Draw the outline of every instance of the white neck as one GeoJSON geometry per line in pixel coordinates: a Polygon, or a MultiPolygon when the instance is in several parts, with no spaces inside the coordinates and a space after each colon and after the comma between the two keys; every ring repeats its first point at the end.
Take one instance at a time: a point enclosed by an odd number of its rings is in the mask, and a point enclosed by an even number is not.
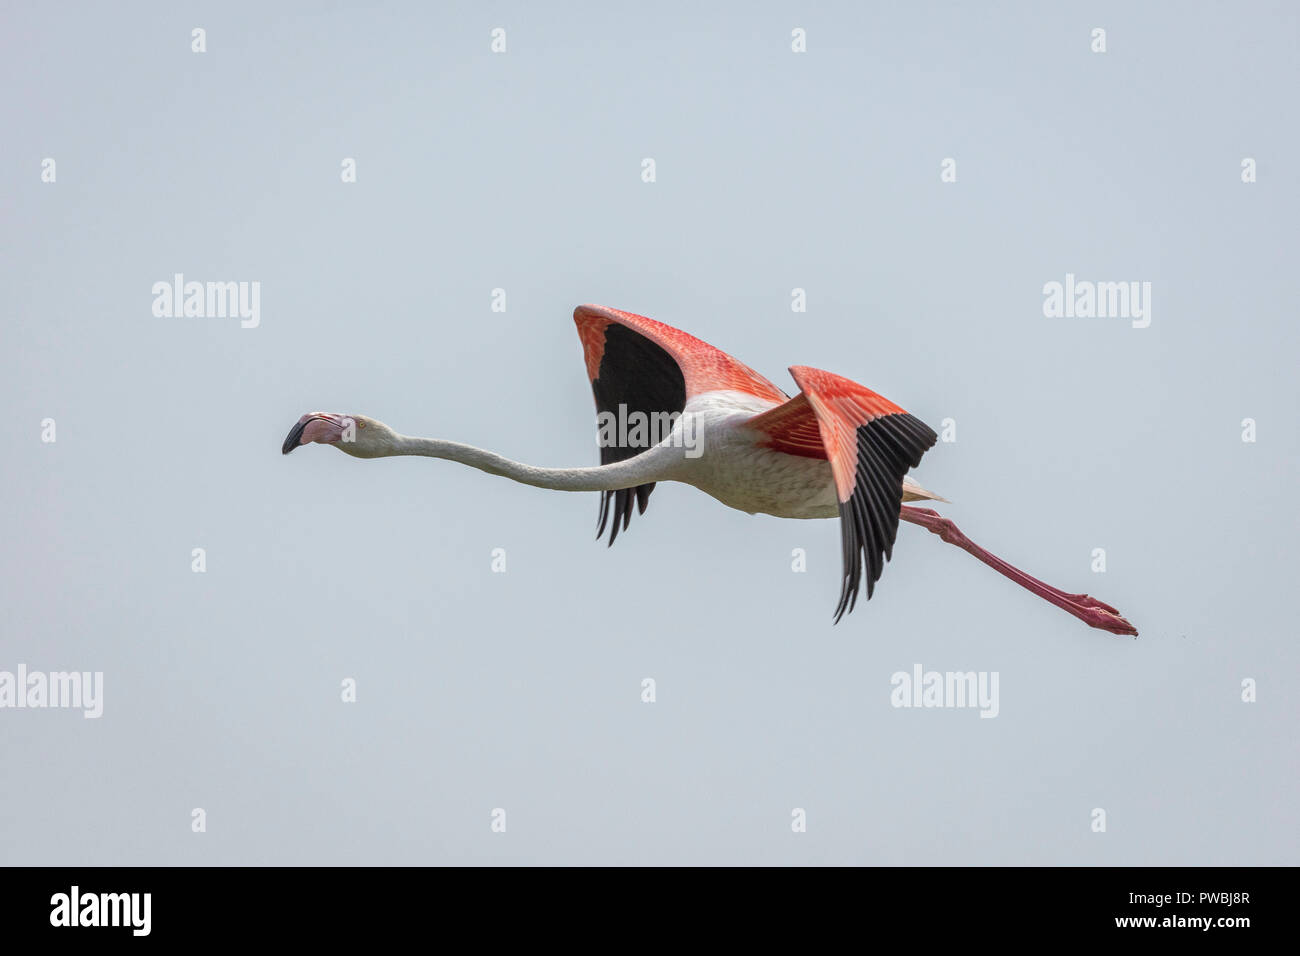
{"type": "Polygon", "coordinates": [[[578,492],[618,490],[669,478],[670,462],[662,452],[679,453],[671,456],[672,461],[680,456],[680,450],[658,446],[625,461],[601,466],[559,469],[537,467],[514,461],[492,452],[462,443],[426,438],[399,436],[392,449],[382,456],[422,456],[456,461],[487,473],[505,477],[524,484],[547,489],[578,492]]]}

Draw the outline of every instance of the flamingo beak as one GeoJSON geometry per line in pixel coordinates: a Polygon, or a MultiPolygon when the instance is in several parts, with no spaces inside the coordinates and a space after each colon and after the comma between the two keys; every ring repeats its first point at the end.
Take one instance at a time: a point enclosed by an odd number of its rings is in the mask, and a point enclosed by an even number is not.
{"type": "Polygon", "coordinates": [[[282,454],[288,454],[300,445],[315,442],[330,444],[337,442],[342,438],[344,429],[344,420],[337,416],[319,413],[310,413],[303,416],[290,431],[282,445],[282,454]]]}
{"type": "Polygon", "coordinates": [[[296,448],[300,444],[300,440],[307,423],[311,419],[305,415],[291,430],[282,444],[282,454],[287,455],[296,448]]]}

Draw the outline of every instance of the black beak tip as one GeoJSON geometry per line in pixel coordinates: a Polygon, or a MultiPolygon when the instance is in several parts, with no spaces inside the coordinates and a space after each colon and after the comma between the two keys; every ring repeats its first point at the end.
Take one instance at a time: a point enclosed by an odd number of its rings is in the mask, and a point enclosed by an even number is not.
{"type": "Polygon", "coordinates": [[[300,439],[307,423],[301,421],[292,428],[282,445],[282,454],[286,455],[293,451],[299,444],[300,439]]]}

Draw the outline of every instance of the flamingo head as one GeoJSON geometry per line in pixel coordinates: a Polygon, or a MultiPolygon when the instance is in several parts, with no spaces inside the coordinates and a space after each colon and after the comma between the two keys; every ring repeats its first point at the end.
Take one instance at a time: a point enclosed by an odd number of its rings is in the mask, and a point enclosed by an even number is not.
{"type": "Polygon", "coordinates": [[[289,433],[282,446],[282,454],[288,454],[300,445],[315,443],[333,445],[348,454],[360,458],[374,458],[394,454],[400,437],[385,424],[365,416],[315,412],[303,415],[289,433]]]}

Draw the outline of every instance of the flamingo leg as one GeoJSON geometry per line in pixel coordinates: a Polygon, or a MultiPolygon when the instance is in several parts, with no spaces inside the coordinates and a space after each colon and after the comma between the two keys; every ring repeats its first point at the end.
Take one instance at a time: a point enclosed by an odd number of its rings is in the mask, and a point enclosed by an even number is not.
{"type": "Polygon", "coordinates": [[[1137,629],[1123,618],[1116,609],[1085,594],[1071,594],[1052,587],[1018,569],[970,541],[951,520],[930,509],[902,507],[900,513],[902,519],[918,525],[937,535],[943,540],[964,550],[1016,583],[1093,627],[1124,635],[1137,635],[1137,629]]]}

